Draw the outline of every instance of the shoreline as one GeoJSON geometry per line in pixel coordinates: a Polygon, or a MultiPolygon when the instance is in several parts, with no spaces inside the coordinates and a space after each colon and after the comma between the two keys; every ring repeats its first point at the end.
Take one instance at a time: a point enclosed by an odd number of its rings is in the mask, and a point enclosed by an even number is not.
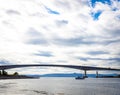
{"type": "Polygon", "coordinates": [[[2,75],[0,76],[0,80],[3,79],[37,79],[39,77],[35,77],[23,75],[15,75],[17,76],[9,75],[2,75]]]}

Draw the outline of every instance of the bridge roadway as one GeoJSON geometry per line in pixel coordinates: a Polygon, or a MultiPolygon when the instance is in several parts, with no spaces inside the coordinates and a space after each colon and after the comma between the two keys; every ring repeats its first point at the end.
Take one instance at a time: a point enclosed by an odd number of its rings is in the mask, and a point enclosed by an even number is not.
{"type": "Polygon", "coordinates": [[[86,66],[72,65],[62,65],[48,64],[24,64],[20,65],[0,65],[0,70],[3,70],[17,68],[30,67],[61,67],[70,68],[82,70],[109,70],[116,71],[120,71],[120,69],[110,68],[98,67],[86,66]]]}
{"type": "MultiPolygon", "coordinates": [[[[120,69],[110,68],[98,67],[86,66],[72,65],[62,65],[48,64],[24,64],[20,65],[0,65],[0,70],[5,71],[3,70],[17,68],[30,67],[60,67],[71,68],[75,69],[84,70],[84,76],[87,77],[87,71],[94,70],[98,71],[99,70],[107,70],[116,71],[120,71],[120,69]]],[[[98,72],[97,71],[97,73],[98,73],[98,72]]]]}

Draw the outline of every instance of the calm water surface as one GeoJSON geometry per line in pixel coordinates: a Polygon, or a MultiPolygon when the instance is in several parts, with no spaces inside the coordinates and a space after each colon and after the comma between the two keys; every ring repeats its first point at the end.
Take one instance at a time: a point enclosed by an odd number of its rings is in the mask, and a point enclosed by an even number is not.
{"type": "Polygon", "coordinates": [[[83,80],[76,80],[73,78],[42,78],[38,79],[22,79],[4,80],[0,80],[0,95],[120,95],[120,79],[110,79],[104,78],[98,79],[90,78],[83,80]]]}

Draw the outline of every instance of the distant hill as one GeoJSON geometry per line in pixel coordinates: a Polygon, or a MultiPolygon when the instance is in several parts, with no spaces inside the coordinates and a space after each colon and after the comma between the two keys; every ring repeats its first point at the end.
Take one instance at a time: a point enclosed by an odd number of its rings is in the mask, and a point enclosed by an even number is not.
{"type": "MultiPolygon", "coordinates": [[[[74,77],[81,76],[82,78],[83,74],[79,73],[51,73],[53,74],[49,74],[37,75],[30,75],[28,76],[39,77],[74,77]]],[[[117,74],[99,74],[99,76],[117,76],[117,74]]],[[[96,74],[87,74],[88,77],[95,78],[96,76],[96,74]]]]}
{"type": "Polygon", "coordinates": [[[70,77],[83,76],[82,74],[76,73],[71,73],[67,74],[63,73],[54,73],[52,74],[45,74],[40,76],[43,77],[70,77]]]}

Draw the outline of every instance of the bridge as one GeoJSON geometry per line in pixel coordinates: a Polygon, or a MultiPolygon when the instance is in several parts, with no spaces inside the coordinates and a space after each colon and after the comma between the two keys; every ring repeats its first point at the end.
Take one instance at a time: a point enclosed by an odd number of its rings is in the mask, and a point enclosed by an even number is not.
{"type": "MultiPolygon", "coordinates": [[[[20,65],[1,65],[0,68],[0,72],[1,70],[3,74],[5,71],[5,70],[10,69],[17,68],[30,67],[59,67],[70,68],[74,69],[83,70],[84,72],[84,76],[87,77],[87,71],[97,70],[95,71],[101,70],[105,70],[116,71],[120,71],[120,69],[112,68],[96,67],[90,66],[86,66],[72,65],[62,65],[48,64],[24,64],[20,65]]],[[[98,72],[95,73],[98,75],[98,72]]]]}

